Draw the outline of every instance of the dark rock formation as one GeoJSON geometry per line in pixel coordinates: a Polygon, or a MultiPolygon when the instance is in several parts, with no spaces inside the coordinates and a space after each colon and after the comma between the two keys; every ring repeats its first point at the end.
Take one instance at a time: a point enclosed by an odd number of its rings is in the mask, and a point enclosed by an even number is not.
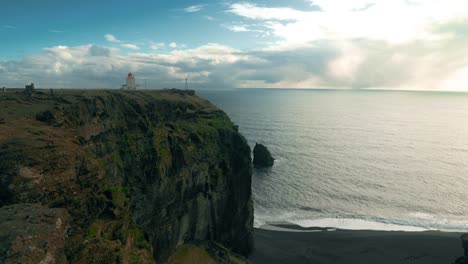
{"type": "Polygon", "coordinates": [[[21,108],[22,111],[5,111],[2,117],[6,123],[0,126],[0,206],[23,203],[39,203],[55,208],[63,208],[71,217],[64,251],[70,263],[108,263],[112,262],[141,263],[153,263],[153,257],[160,263],[168,259],[179,246],[199,241],[211,241],[246,257],[253,247],[253,207],[251,193],[251,177],[252,169],[249,146],[226,115],[208,102],[185,92],[167,91],[139,91],[130,93],[122,91],[62,91],[53,97],[37,93],[29,100],[21,100],[21,94],[6,97],[0,104],[10,109],[21,108]]]}
{"type": "Polygon", "coordinates": [[[52,125],[56,125],[57,123],[55,118],[53,114],[50,110],[45,110],[47,111],[40,112],[36,114],[36,120],[47,123],[47,124],[52,125]]]}
{"type": "Polygon", "coordinates": [[[273,166],[274,162],[274,159],[269,151],[266,146],[256,143],[256,144],[253,150],[253,157],[254,155],[253,161],[253,165],[256,167],[269,167],[273,166]]]}
{"type": "Polygon", "coordinates": [[[464,256],[457,259],[454,263],[455,264],[468,264],[468,234],[464,234],[459,238],[461,238],[462,246],[464,250],[464,256]]]}

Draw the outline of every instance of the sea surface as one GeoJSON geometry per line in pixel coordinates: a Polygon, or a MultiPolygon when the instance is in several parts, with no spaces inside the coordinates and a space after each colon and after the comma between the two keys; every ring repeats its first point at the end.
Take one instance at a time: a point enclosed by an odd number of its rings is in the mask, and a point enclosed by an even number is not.
{"type": "Polygon", "coordinates": [[[425,230],[468,231],[468,93],[341,90],[238,89],[226,91],[197,91],[197,94],[209,100],[225,111],[239,127],[252,149],[256,142],[266,145],[276,159],[275,164],[271,169],[255,169],[252,182],[253,188],[256,227],[277,222],[288,222],[306,226],[335,227],[334,228],[418,231],[425,230]]]}

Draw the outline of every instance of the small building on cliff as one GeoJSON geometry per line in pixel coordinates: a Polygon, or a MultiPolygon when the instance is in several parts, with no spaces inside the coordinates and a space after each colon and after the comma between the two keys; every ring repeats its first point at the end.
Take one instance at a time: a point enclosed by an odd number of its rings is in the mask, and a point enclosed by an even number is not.
{"type": "Polygon", "coordinates": [[[24,93],[27,97],[31,97],[35,89],[34,83],[29,84],[31,85],[26,85],[25,88],[24,93]]]}
{"type": "Polygon", "coordinates": [[[121,88],[123,90],[137,90],[138,86],[136,83],[135,75],[131,72],[129,72],[126,79],[126,84],[122,85],[121,88]]]}
{"type": "Polygon", "coordinates": [[[31,85],[26,85],[25,87],[25,91],[28,93],[33,92],[35,88],[34,83],[29,84],[31,85]]]}

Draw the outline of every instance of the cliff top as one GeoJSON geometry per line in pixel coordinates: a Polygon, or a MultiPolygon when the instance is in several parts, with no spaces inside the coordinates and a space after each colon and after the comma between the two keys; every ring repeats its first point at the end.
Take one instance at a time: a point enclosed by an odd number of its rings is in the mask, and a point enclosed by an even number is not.
{"type": "MultiPolygon", "coordinates": [[[[26,95],[23,90],[12,90],[5,93],[0,93],[0,140],[5,139],[13,135],[16,137],[27,136],[33,134],[34,138],[40,135],[39,131],[34,131],[34,127],[43,125],[33,121],[49,122],[49,126],[55,121],[54,127],[63,125],[54,119],[60,118],[53,115],[54,109],[63,112],[63,109],[84,102],[95,101],[97,100],[102,102],[111,101],[110,98],[134,102],[136,108],[149,104],[155,104],[172,105],[171,109],[180,112],[174,114],[181,115],[200,114],[214,114],[212,113],[222,112],[208,101],[194,95],[194,91],[188,90],[178,90],[174,89],[158,90],[131,91],[111,90],[57,89],[52,91],[38,89],[30,96],[26,95]]],[[[172,113],[165,113],[169,115],[172,113]]]]}
{"type": "Polygon", "coordinates": [[[89,100],[95,98],[107,98],[110,96],[115,95],[130,99],[142,102],[157,101],[179,102],[194,105],[198,110],[211,111],[217,111],[218,109],[206,100],[196,96],[194,90],[179,90],[175,89],[155,90],[124,91],[120,90],[63,89],[57,89],[53,90],[43,89],[36,89],[30,97],[25,94],[23,89],[8,90],[6,93],[0,93],[0,108],[1,106],[0,118],[13,117],[21,117],[39,110],[43,110],[49,107],[55,103],[73,104],[81,100],[89,100]],[[6,111],[5,108],[11,108],[17,111],[6,111]]]}

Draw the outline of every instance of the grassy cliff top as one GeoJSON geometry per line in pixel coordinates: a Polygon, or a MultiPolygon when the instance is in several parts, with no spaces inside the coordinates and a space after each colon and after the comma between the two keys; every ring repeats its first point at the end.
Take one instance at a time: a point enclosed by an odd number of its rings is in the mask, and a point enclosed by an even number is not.
{"type": "MultiPolygon", "coordinates": [[[[88,107],[93,104],[100,109],[105,104],[107,110],[124,102],[132,106],[137,113],[147,111],[149,104],[152,110],[157,109],[154,114],[160,120],[176,120],[183,121],[194,117],[198,118],[203,117],[210,119],[215,115],[218,122],[210,122],[210,126],[219,127],[232,126],[231,122],[224,113],[208,101],[194,95],[194,91],[169,89],[163,90],[147,90],[133,91],[111,90],[58,89],[54,90],[37,89],[30,95],[25,94],[23,90],[9,90],[5,93],[0,92],[0,141],[6,138],[27,136],[32,134],[36,137],[40,135],[38,128],[57,131],[57,127],[64,125],[68,128],[80,126],[70,121],[69,117],[73,114],[76,122],[80,122],[80,116],[76,116],[78,112],[82,111],[83,106],[88,107]],[[44,126],[44,123],[49,123],[49,126],[44,126]],[[56,119],[61,119],[58,123],[56,119]]],[[[42,131],[46,133],[53,131],[42,131]]]]}
{"type": "Polygon", "coordinates": [[[196,94],[191,90],[178,90],[174,89],[158,90],[145,90],[133,91],[111,90],[64,89],[57,89],[53,90],[41,89],[37,89],[29,96],[25,94],[23,90],[16,89],[14,90],[9,90],[5,93],[0,92],[0,118],[9,118],[25,117],[32,114],[36,114],[39,111],[44,110],[60,103],[67,104],[79,103],[80,101],[98,98],[104,99],[113,96],[117,96],[128,99],[132,99],[138,102],[145,103],[153,101],[158,102],[181,103],[191,105],[197,110],[207,111],[208,112],[217,111],[218,109],[206,100],[192,95],[196,94]]]}

